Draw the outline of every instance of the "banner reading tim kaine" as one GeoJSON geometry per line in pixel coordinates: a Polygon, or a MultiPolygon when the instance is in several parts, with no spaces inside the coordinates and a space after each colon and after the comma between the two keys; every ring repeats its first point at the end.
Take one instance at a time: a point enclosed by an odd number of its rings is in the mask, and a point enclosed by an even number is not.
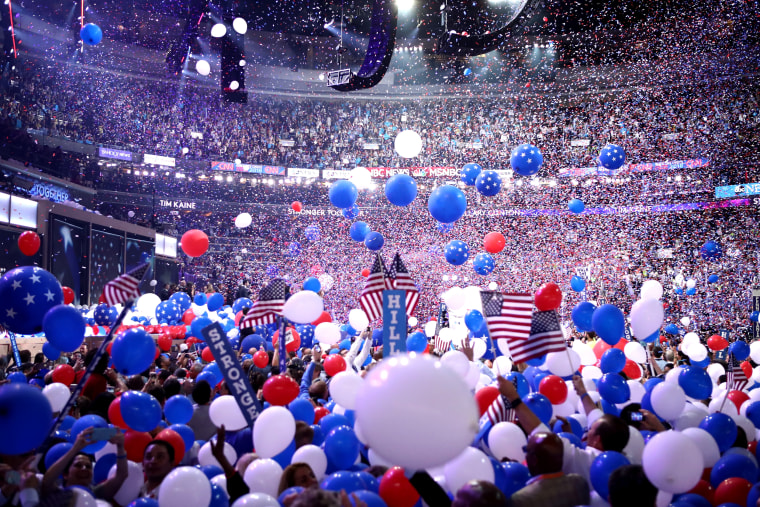
{"type": "Polygon", "coordinates": [[[211,161],[211,170],[235,172],[253,174],[259,174],[285,176],[287,171],[285,167],[279,166],[252,165],[250,164],[238,164],[231,162],[211,161]]]}
{"type": "Polygon", "coordinates": [[[249,426],[252,426],[262,410],[261,406],[236,356],[235,352],[222,327],[219,323],[214,323],[202,329],[202,334],[212,353],[216,362],[224,376],[228,389],[236,400],[249,426]]]}

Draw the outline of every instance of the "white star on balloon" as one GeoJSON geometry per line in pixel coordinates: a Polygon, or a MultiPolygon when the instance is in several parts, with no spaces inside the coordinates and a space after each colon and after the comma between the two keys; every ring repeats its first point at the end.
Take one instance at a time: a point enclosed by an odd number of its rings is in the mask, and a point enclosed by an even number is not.
{"type": "Polygon", "coordinates": [[[33,284],[36,283],[40,283],[40,276],[34,274],[29,278],[31,279],[33,284]]]}
{"type": "Polygon", "coordinates": [[[49,288],[46,293],[44,294],[46,297],[48,302],[49,301],[53,301],[55,297],[55,295],[49,288]]]}
{"type": "Polygon", "coordinates": [[[34,301],[35,296],[29,293],[27,293],[27,296],[23,298],[26,302],[27,306],[35,302],[34,301]]]}
{"type": "Polygon", "coordinates": [[[14,290],[20,288],[21,286],[21,280],[14,280],[12,283],[12,287],[14,290]]]}
{"type": "Polygon", "coordinates": [[[6,310],[6,317],[9,318],[15,318],[16,314],[16,313],[13,308],[10,308],[6,310]]]}

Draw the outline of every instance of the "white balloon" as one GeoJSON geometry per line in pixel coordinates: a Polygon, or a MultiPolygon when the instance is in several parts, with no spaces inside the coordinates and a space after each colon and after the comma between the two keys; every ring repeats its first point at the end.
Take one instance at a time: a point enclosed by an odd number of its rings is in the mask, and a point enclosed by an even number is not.
{"type": "Polygon", "coordinates": [[[422,140],[418,133],[411,130],[404,130],[397,135],[394,142],[394,147],[397,154],[403,158],[414,158],[422,151],[422,140]]]}
{"type": "Polygon", "coordinates": [[[738,414],[731,417],[737,425],[743,429],[748,440],[750,442],[755,439],[753,437],[756,429],[753,423],[747,417],[743,415],[738,414]]]}
{"type": "Polygon", "coordinates": [[[337,374],[331,379],[329,391],[334,400],[342,406],[350,410],[354,410],[356,405],[356,400],[363,383],[363,378],[351,371],[347,370],[337,374]]]}
{"type": "Polygon", "coordinates": [[[481,451],[472,447],[467,447],[463,452],[445,465],[444,470],[447,485],[449,485],[450,491],[455,492],[472,480],[482,480],[493,483],[494,479],[494,470],[488,457],[481,451]]]}
{"type": "Polygon", "coordinates": [[[74,498],[74,502],[72,507],[98,507],[98,504],[96,500],[90,492],[82,488],[77,487],[73,487],[69,489],[73,492],[74,498]]]}
{"type": "Polygon", "coordinates": [[[426,336],[429,338],[431,338],[435,336],[435,331],[437,326],[437,322],[435,321],[431,321],[427,323],[426,323],[424,327],[424,331],[426,336]]]}
{"type": "Polygon", "coordinates": [[[276,496],[281,476],[283,471],[280,465],[276,461],[266,458],[262,458],[253,461],[246,470],[244,476],[244,481],[248,486],[252,493],[264,493],[271,496],[276,496]]]}
{"type": "MultiPolygon", "coordinates": [[[[213,455],[211,447],[211,442],[205,442],[198,452],[198,462],[201,466],[212,465],[222,468],[218,461],[213,455]]],[[[237,454],[232,445],[225,441],[224,448],[224,454],[228,461],[233,465],[237,460],[237,454]]]]}
{"type": "Polygon", "coordinates": [[[199,316],[208,311],[207,305],[196,305],[195,303],[191,303],[191,309],[196,316],[199,316]]]}
{"type": "Polygon", "coordinates": [[[245,212],[238,215],[235,219],[234,223],[237,228],[245,228],[251,225],[252,221],[252,217],[249,213],[245,212]]]}
{"type": "Polygon", "coordinates": [[[225,474],[219,474],[211,479],[210,481],[212,485],[215,485],[222,489],[229,499],[229,495],[227,491],[227,479],[225,474]]]}
{"type": "Polygon", "coordinates": [[[686,402],[686,396],[683,390],[677,383],[661,382],[654,387],[651,393],[651,401],[652,407],[658,416],[668,421],[674,420],[681,414],[686,402]]]}
{"type": "Polygon", "coordinates": [[[242,18],[238,17],[233,20],[232,25],[233,29],[238,33],[242,35],[246,33],[248,28],[246,20],[242,18]]]}
{"type": "Polygon", "coordinates": [[[685,316],[681,318],[680,321],[683,326],[687,326],[689,325],[691,321],[689,317],[687,316],[685,316]]]}
{"type": "Polygon", "coordinates": [[[443,327],[445,328],[441,328],[438,335],[440,340],[446,343],[450,343],[455,333],[454,332],[450,327],[443,327]]]}
{"type": "Polygon", "coordinates": [[[712,363],[707,366],[706,370],[712,379],[713,383],[717,383],[719,377],[725,374],[725,368],[721,364],[717,363],[712,363]]]}
{"type": "Polygon", "coordinates": [[[572,343],[572,348],[579,356],[581,360],[581,365],[585,366],[594,365],[598,360],[593,351],[591,347],[584,343],[578,340],[574,340],[572,343]]]}
{"type": "Polygon", "coordinates": [[[753,341],[750,345],[750,358],[756,363],[760,363],[760,340],[756,340],[758,341],[753,341]]]}
{"type": "Polygon", "coordinates": [[[210,483],[203,471],[198,468],[191,466],[181,466],[171,471],[162,481],[159,489],[158,500],[161,507],[173,507],[206,506],[210,503],[212,492],[210,483]]]}
{"type": "Polygon", "coordinates": [[[686,492],[695,486],[702,476],[705,465],[703,455],[698,446],[686,435],[671,430],[659,433],[650,440],[645,447],[642,458],[642,463],[646,476],[653,485],[661,490],[674,494],[686,492]]]}
{"type": "Polygon", "coordinates": [[[646,392],[646,390],[642,384],[637,380],[628,380],[627,382],[629,386],[630,392],[630,396],[629,401],[632,403],[640,403],[642,399],[646,392]]]}
{"type": "Polygon", "coordinates": [[[356,417],[369,446],[395,465],[419,469],[442,465],[457,456],[471,443],[478,430],[478,410],[470,391],[460,375],[440,362],[424,355],[410,354],[406,356],[395,356],[383,361],[368,374],[357,399],[356,417]],[[430,432],[430,424],[436,424],[436,432],[430,432]],[[440,434],[446,434],[446,439],[439,439],[440,434]]]}
{"type": "Polygon", "coordinates": [[[469,369],[467,374],[464,379],[466,384],[469,389],[474,389],[478,383],[480,379],[481,373],[480,369],[473,361],[469,365],[469,369]]]}
{"type": "Polygon", "coordinates": [[[698,362],[702,361],[707,358],[708,352],[705,346],[700,343],[690,345],[688,348],[687,355],[693,361],[698,362]]]}
{"type": "Polygon", "coordinates": [[[412,316],[413,317],[409,317],[408,321],[408,325],[411,327],[416,327],[418,324],[418,320],[417,318],[412,316]]]}
{"type": "Polygon", "coordinates": [[[593,366],[584,366],[583,371],[582,369],[581,375],[583,379],[588,379],[593,380],[601,378],[603,374],[600,368],[592,365],[593,366]]]}
{"type": "Polygon", "coordinates": [[[508,357],[504,356],[499,356],[494,359],[493,364],[492,370],[495,375],[500,376],[506,376],[511,372],[512,368],[512,362],[508,357]]]}
{"type": "Polygon", "coordinates": [[[546,359],[544,364],[551,373],[558,376],[563,377],[571,375],[581,367],[581,359],[579,354],[575,351],[571,349],[566,349],[566,351],[560,352],[551,352],[546,355],[546,359]]]}
{"type": "Polygon", "coordinates": [[[466,377],[469,372],[470,363],[466,356],[462,352],[455,350],[449,350],[441,357],[440,361],[442,364],[456,372],[458,376],[462,378],[466,377]]]}
{"type": "Polygon", "coordinates": [[[324,310],[324,306],[322,298],[317,294],[310,290],[303,290],[291,296],[284,304],[282,312],[285,318],[297,324],[308,324],[318,319],[324,310]]]}
{"type": "Polygon", "coordinates": [[[629,437],[628,442],[623,450],[623,454],[627,456],[632,464],[641,464],[641,461],[645,445],[644,439],[639,430],[632,426],[629,426],[629,437]]]}
{"type": "MultiPolygon", "coordinates": [[[[683,431],[689,428],[697,428],[704,418],[706,414],[702,414],[701,412],[693,410],[688,410],[685,408],[684,410],[673,423],[673,428],[679,431],[683,431]]],[[[687,408],[691,405],[687,403],[687,408]]]]}
{"type": "Polygon", "coordinates": [[[664,319],[664,311],[662,303],[659,299],[642,299],[633,304],[631,309],[630,318],[631,326],[634,336],[639,339],[646,339],[659,329],[664,319]]]}
{"type": "Polygon", "coordinates": [[[681,343],[681,348],[683,349],[692,345],[700,344],[699,336],[695,332],[690,332],[685,334],[683,339],[681,343]]]}
{"type": "Polygon", "coordinates": [[[314,473],[317,480],[320,481],[324,478],[327,467],[327,458],[324,452],[320,447],[310,444],[297,448],[292,458],[291,463],[296,463],[300,462],[307,463],[311,468],[314,473]]]}
{"type": "Polygon", "coordinates": [[[222,23],[217,23],[212,26],[211,32],[211,36],[215,38],[219,38],[224,37],[227,31],[226,26],[222,23]]]}
{"type": "Polygon", "coordinates": [[[646,280],[642,285],[640,293],[641,295],[641,299],[654,299],[658,300],[662,297],[663,293],[663,288],[659,281],[653,280],[646,280]]]}
{"type": "Polygon", "coordinates": [[[156,307],[161,303],[161,299],[158,295],[151,293],[142,295],[137,301],[136,304],[137,311],[144,315],[148,317],[155,317],[156,307]]]}
{"type": "Polygon", "coordinates": [[[718,445],[713,437],[704,429],[696,427],[690,427],[682,430],[681,433],[686,436],[694,442],[702,454],[705,467],[710,468],[720,459],[721,455],[718,445]]]}
{"type": "Polygon", "coordinates": [[[353,309],[349,311],[348,318],[349,323],[353,329],[360,331],[365,329],[369,325],[369,320],[366,314],[363,310],[359,309],[353,309]]]}
{"type": "Polygon", "coordinates": [[[488,285],[488,289],[492,291],[497,289],[498,285],[496,282],[490,282],[488,285]]]}
{"type": "Polygon", "coordinates": [[[280,504],[275,497],[264,493],[249,493],[238,498],[232,505],[232,507],[280,507],[280,504]]]}
{"type": "Polygon", "coordinates": [[[626,344],[624,348],[624,353],[627,358],[634,362],[639,364],[643,364],[647,362],[646,357],[646,352],[641,344],[633,341],[626,344]]]}
{"type": "Polygon", "coordinates": [[[368,452],[368,457],[369,461],[372,466],[380,466],[391,467],[395,465],[389,461],[378,454],[374,449],[370,448],[368,452]]]}
{"type": "Polygon", "coordinates": [[[473,358],[476,360],[480,359],[487,351],[487,346],[484,340],[479,338],[475,338],[471,340],[471,345],[473,349],[473,358]]]}
{"type": "Polygon", "coordinates": [[[463,289],[459,287],[451,287],[448,291],[444,292],[441,296],[450,311],[454,311],[458,310],[464,306],[465,302],[465,294],[463,289]]]}
{"type": "MultiPolygon", "coordinates": [[[[137,498],[144,483],[144,478],[142,465],[128,460],[128,475],[117,492],[114,496],[114,500],[120,505],[127,505],[137,498]]],[[[113,478],[116,474],[116,465],[114,464],[109,471],[108,478],[113,478]]]]}
{"type": "Polygon", "coordinates": [[[65,384],[59,383],[52,383],[52,384],[45,386],[42,391],[43,395],[46,397],[50,404],[53,412],[59,412],[63,409],[71,395],[71,390],[65,384]]]}
{"type": "Polygon", "coordinates": [[[372,183],[371,174],[367,168],[363,167],[356,167],[350,171],[348,180],[353,183],[358,189],[366,189],[370,187],[372,183]]]}
{"type": "Polygon", "coordinates": [[[224,395],[215,399],[211,404],[209,408],[209,416],[213,424],[218,428],[224,425],[227,431],[237,431],[249,426],[234,396],[230,395],[224,395]]]}
{"type": "Polygon", "coordinates": [[[696,284],[696,280],[692,279],[688,279],[686,283],[686,287],[690,289],[691,288],[695,288],[696,284]]]}
{"type": "Polygon", "coordinates": [[[196,70],[199,74],[203,76],[207,76],[209,75],[211,70],[209,62],[205,60],[201,59],[196,62],[196,70]]]}
{"type": "Polygon", "coordinates": [[[314,335],[318,342],[325,345],[333,345],[339,342],[341,338],[341,334],[339,326],[332,322],[322,322],[315,327],[314,335]]]}
{"type": "Polygon", "coordinates": [[[496,344],[498,349],[503,355],[507,357],[511,357],[511,355],[507,341],[508,340],[502,339],[500,340],[496,340],[496,344]]]}
{"type": "Polygon", "coordinates": [[[263,411],[257,419],[253,429],[253,443],[258,455],[264,458],[270,458],[275,456],[286,449],[293,439],[295,434],[295,419],[291,413],[287,408],[280,406],[271,406],[263,411]]]}
{"type": "Polygon", "coordinates": [[[468,310],[479,310],[482,314],[482,306],[481,289],[477,286],[471,285],[463,289],[464,295],[464,307],[468,310]]]}
{"type": "Polygon", "coordinates": [[[681,366],[677,366],[668,371],[665,376],[665,382],[668,382],[678,384],[678,378],[680,374],[683,369],[681,366]]]}
{"type": "Polygon", "coordinates": [[[500,422],[493,426],[488,436],[488,445],[492,453],[497,460],[502,461],[504,457],[517,462],[522,462],[525,458],[525,453],[522,448],[527,444],[527,439],[524,433],[516,424],[509,422],[500,422]]]}

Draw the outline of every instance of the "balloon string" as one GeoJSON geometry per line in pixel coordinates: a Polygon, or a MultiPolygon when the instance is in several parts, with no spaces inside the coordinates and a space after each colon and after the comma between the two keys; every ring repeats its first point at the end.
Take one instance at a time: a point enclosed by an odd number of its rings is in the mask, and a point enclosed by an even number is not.
{"type": "Polygon", "coordinates": [[[120,326],[132,304],[132,299],[123,303],[124,307],[122,311],[112,326],[109,332],[96,352],[82,377],[73,390],[69,399],[60,412],[57,418],[51,428],[46,440],[46,444],[39,449],[43,450],[47,449],[55,433],[68,413],[75,405],[77,400],[84,388],[86,382],[97,366],[105,352],[108,344],[112,339],[116,329],[120,326]]]}

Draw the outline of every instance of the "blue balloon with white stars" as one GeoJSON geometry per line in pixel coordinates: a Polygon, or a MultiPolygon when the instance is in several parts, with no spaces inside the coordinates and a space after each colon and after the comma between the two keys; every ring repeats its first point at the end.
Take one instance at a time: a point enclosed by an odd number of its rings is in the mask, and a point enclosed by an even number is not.
{"type": "Polygon", "coordinates": [[[63,303],[63,294],[61,286],[54,276],[47,271],[35,266],[22,266],[6,272],[0,279],[0,323],[7,329],[15,333],[28,335],[42,332],[42,322],[45,315],[51,308],[63,303]]]}
{"type": "Polygon", "coordinates": [[[321,232],[319,226],[315,224],[310,224],[312,225],[307,226],[304,232],[305,237],[310,241],[315,241],[319,240],[321,236],[321,232]]]}
{"type": "Polygon", "coordinates": [[[289,244],[288,251],[286,255],[292,257],[297,257],[301,252],[301,246],[299,242],[294,241],[289,244]]]}
{"type": "Polygon", "coordinates": [[[310,324],[304,324],[302,325],[297,325],[296,328],[297,331],[301,340],[301,347],[309,348],[312,346],[314,337],[315,326],[310,324]]]}
{"type": "Polygon", "coordinates": [[[711,240],[704,243],[700,250],[700,254],[704,260],[712,262],[718,261],[722,256],[722,247],[716,242],[711,240]]]}
{"type": "Polygon", "coordinates": [[[502,181],[501,178],[496,171],[491,170],[481,171],[476,180],[475,185],[478,192],[484,196],[489,197],[494,196],[499,193],[502,185],[502,181]]]}
{"type": "Polygon", "coordinates": [[[453,230],[454,224],[452,223],[445,223],[437,222],[436,228],[440,233],[445,234],[449,233],[453,230]]]}
{"type": "Polygon", "coordinates": [[[118,317],[118,313],[117,309],[106,304],[99,304],[95,309],[93,313],[94,320],[97,325],[108,326],[112,326],[115,322],[118,317]]]}
{"type": "Polygon", "coordinates": [[[159,303],[156,309],[156,318],[160,324],[174,325],[181,319],[183,312],[177,302],[170,299],[159,303]]]}
{"type": "Polygon", "coordinates": [[[350,207],[342,209],[342,214],[344,218],[351,220],[359,216],[360,212],[359,208],[358,208],[355,204],[350,207]]]}
{"type": "Polygon", "coordinates": [[[235,314],[236,314],[245,308],[251,308],[253,305],[253,301],[248,298],[237,298],[233,303],[232,308],[235,314]]]}
{"type": "Polygon", "coordinates": [[[482,168],[479,164],[475,163],[469,163],[465,164],[460,172],[460,180],[468,186],[474,186],[478,176],[481,172],[482,168]]]}
{"type": "Polygon", "coordinates": [[[525,176],[531,176],[538,173],[543,162],[543,157],[540,150],[537,147],[530,144],[523,144],[516,147],[511,153],[510,163],[513,170],[520,175],[525,176]]]}
{"type": "Polygon", "coordinates": [[[170,296],[169,300],[175,302],[179,307],[182,313],[191,307],[192,302],[190,297],[187,293],[183,292],[176,292],[170,296]]]}
{"type": "Polygon", "coordinates": [[[473,261],[473,267],[476,273],[483,276],[488,275],[493,272],[495,266],[495,262],[492,256],[487,253],[481,252],[476,255],[473,261]]]}
{"type": "Polygon", "coordinates": [[[349,234],[351,239],[357,242],[363,242],[368,234],[371,232],[370,226],[366,223],[362,221],[359,221],[352,224],[349,229],[349,234]]]}
{"type": "Polygon", "coordinates": [[[277,277],[279,274],[279,269],[278,267],[273,265],[269,265],[266,269],[266,273],[268,277],[273,278],[277,277]]]}
{"type": "Polygon", "coordinates": [[[460,240],[451,240],[445,247],[445,257],[447,262],[453,265],[463,265],[469,258],[469,248],[467,244],[460,240]]]}
{"type": "Polygon", "coordinates": [[[609,144],[603,148],[599,156],[600,163],[604,168],[612,170],[618,169],[624,165],[626,157],[625,150],[621,147],[613,144],[609,144]]]}
{"type": "Polygon", "coordinates": [[[369,250],[374,251],[380,250],[384,244],[384,237],[379,233],[374,231],[367,234],[364,240],[365,245],[369,250]]]}

